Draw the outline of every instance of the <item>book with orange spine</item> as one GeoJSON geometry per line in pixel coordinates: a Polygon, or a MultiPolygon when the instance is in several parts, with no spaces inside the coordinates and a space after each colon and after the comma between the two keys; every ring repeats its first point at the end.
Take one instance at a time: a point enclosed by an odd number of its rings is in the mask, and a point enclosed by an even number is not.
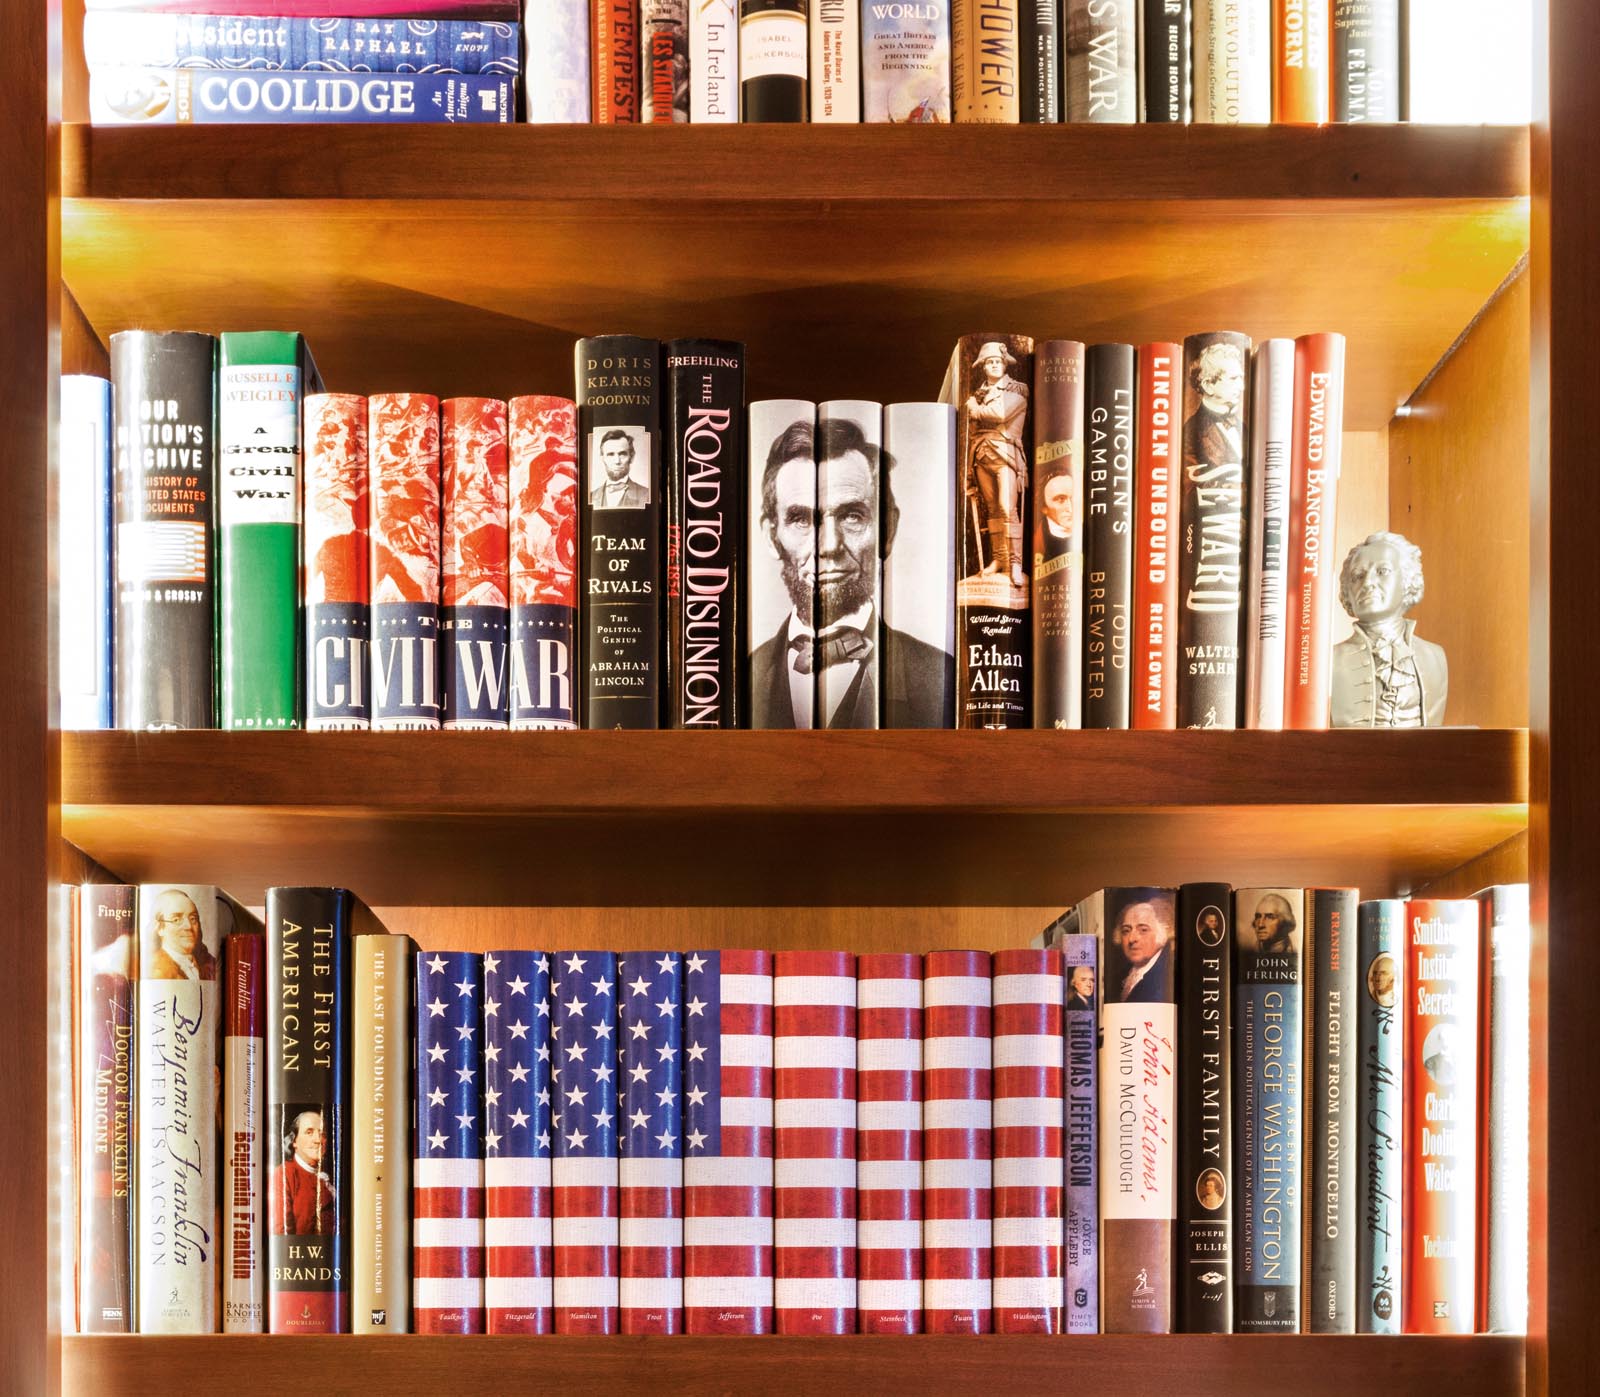
{"type": "Polygon", "coordinates": [[[1331,0],[1276,0],[1273,18],[1273,72],[1274,78],[1273,121],[1285,124],[1319,125],[1329,123],[1331,95],[1330,50],[1332,33],[1331,0]]]}

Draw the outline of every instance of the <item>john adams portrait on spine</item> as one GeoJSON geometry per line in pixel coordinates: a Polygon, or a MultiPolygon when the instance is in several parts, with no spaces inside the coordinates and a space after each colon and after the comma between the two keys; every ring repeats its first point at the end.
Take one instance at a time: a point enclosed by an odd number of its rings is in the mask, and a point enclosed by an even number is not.
{"type": "Polygon", "coordinates": [[[647,432],[641,427],[596,428],[590,435],[589,485],[591,507],[598,509],[643,509],[651,503],[651,479],[650,439],[647,432]]]}
{"type": "Polygon", "coordinates": [[[1153,1003],[1173,1001],[1173,971],[1171,946],[1174,924],[1173,894],[1168,890],[1155,888],[1129,889],[1128,900],[1118,909],[1108,908],[1107,957],[1103,990],[1106,1003],[1153,1003]]]}

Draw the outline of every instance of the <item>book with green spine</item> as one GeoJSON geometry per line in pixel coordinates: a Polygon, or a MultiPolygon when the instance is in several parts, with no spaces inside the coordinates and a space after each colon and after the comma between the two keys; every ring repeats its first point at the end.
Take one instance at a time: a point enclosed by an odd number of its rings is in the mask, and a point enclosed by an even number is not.
{"type": "Polygon", "coordinates": [[[229,729],[288,729],[301,727],[298,575],[301,477],[301,419],[304,397],[322,386],[301,335],[295,332],[222,333],[218,377],[219,662],[222,728],[229,729]]]}

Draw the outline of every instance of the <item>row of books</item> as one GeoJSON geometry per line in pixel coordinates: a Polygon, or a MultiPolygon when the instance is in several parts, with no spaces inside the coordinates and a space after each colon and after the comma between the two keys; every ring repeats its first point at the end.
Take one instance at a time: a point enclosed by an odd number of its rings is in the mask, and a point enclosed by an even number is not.
{"type": "Polygon", "coordinates": [[[158,884],[69,888],[77,921],[78,1324],[86,1332],[458,1333],[1520,1332],[1527,1294],[1529,948],[1527,886],[1502,885],[1466,900],[1367,901],[1353,889],[1108,887],[1069,910],[1026,949],[861,955],[835,951],[418,950],[337,888],[269,888],[263,934],[212,887],[158,884]]]}
{"type": "Polygon", "coordinates": [[[1261,123],[1394,122],[1403,118],[1403,0],[907,0],[527,0],[433,0],[240,0],[241,14],[226,0],[90,0],[83,39],[91,76],[91,119],[106,123],[309,121],[515,121],[519,56],[525,69],[525,119],[543,123],[805,122],[1163,122],[1261,123]]]}
{"type": "Polygon", "coordinates": [[[1344,340],[1331,333],[1261,343],[1228,331],[1133,347],[990,333],[960,340],[938,402],[745,400],[743,344],[601,336],[576,344],[576,397],[436,398],[425,394],[325,395],[299,335],[124,332],[112,338],[112,381],[65,377],[61,509],[62,726],[69,728],[424,728],[1327,727],[1329,716],[1332,544],[1342,432],[1344,340]]]}

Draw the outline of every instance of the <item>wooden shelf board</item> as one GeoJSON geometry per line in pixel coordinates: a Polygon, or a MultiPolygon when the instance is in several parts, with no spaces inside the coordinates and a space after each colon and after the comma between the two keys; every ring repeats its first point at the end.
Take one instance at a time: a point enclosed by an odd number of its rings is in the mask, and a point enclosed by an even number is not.
{"type": "Polygon", "coordinates": [[[1476,1397],[1522,1390],[1525,1341],[1520,1337],[1480,1336],[1467,1338],[1286,1336],[962,1336],[799,1338],[326,1337],[69,1337],[62,1340],[63,1393],[162,1394],[212,1390],[222,1378],[237,1391],[293,1391],[311,1381],[318,1392],[387,1391],[614,1393],[620,1391],[810,1392],[871,1390],[969,1393],[1002,1383],[1010,1392],[1083,1391],[1086,1381],[1108,1392],[1181,1392],[1187,1397],[1293,1390],[1300,1397],[1345,1397],[1352,1392],[1448,1392],[1451,1397],[1476,1397]]]}
{"type": "Polygon", "coordinates": [[[1510,838],[1526,826],[1527,738],[1521,729],[1422,732],[884,733],[87,733],[62,736],[62,835],[122,877],[216,881],[252,902],[269,883],[340,882],[379,905],[545,906],[1061,905],[1102,884],[1221,878],[1237,882],[1351,883],[1376,896],[1427,881],[1510,838]]]}
{"type": "Polygon", "coordinates": [[[63,278],[101,339],[122,328],[298,328],[308,334],[329,387],[358,393],[405,387],[449,395],[571,391],[573,339],[606,330],[743,339],[750,345],[749,395],[917,400],[935,396],[955,337],[987,329],[1132,342],[1227,327],[1259,338],[1338,328],[1350,338],[1346,423],[1353,431],[1380,428],[1438,361],[1529,246],[1525,128],[808,127],[467,129],[343,127],[137,129],[64,127],[63,278]]]}

